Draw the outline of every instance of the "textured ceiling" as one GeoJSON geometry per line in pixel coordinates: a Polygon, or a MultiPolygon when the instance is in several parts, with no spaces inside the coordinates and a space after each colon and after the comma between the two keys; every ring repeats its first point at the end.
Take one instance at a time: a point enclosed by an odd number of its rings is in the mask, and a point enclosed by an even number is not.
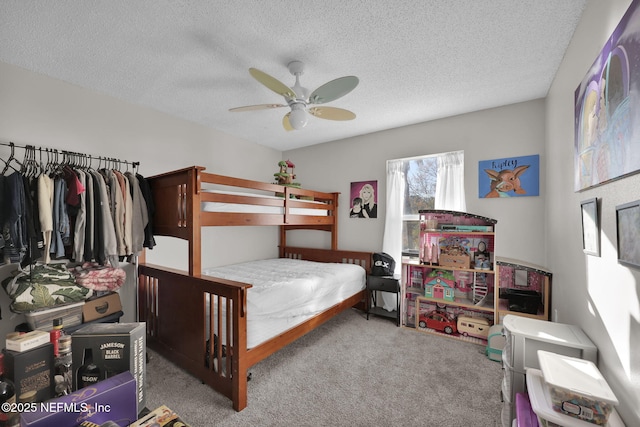
{"type": "Polygon", "coordinates": [[[288,0],[101,0],[1,0],[0,5],[0,61],[12,64],[137,104],[147,106],[281,151],[538,98],[545,97],[588,0],[288,0]],[[293,87],[295,80],[286,67],[294,58],[307,64],[300,83],[311,91],[337,77],[355,74],[361,81],[354,91],[326,105],[353,111],[357,117],[351,121],[330,121],[311,117],[305,129],[287,132],[283,129],[282,118],[289,108],[229,113],[230,108],[255,104],[283,103],[284,99],[252,78],[247,70],[252,66],[293,87]]]}

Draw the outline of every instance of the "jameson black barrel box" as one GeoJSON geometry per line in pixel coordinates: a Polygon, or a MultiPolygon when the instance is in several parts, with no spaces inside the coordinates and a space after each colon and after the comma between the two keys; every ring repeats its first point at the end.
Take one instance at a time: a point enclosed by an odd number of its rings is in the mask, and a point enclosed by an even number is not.
{"type": "Polygon", "coordinates": [[[35,398],[37,402],[42,402],[53,397],[55,384],[54,377],[54,363],[53,346],[50,342],[27,351],[19,352],[7,350],[3,350],[4,355],[5,375],[14,382],[16,390],[16,401],[20,400],[20,397],[30,392],[36,391],[35,398]]]}
{"type": "Polygon", "coordinates": [[[145,364],[146,350],[146,328],[145,323],[95,323],[83,327],[72,334],[73,370],[73,389],[78,390],[84,387],[91,386],[98,382],[129,370],[137,384],[137,402],[138,408],[144,408],[146,399],[145,390],[146,368],[145,364]]]}

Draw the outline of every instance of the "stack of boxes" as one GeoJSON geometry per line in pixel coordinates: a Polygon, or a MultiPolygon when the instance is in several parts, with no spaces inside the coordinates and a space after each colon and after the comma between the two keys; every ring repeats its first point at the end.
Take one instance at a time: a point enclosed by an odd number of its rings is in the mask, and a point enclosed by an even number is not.
{"type": "Polygon", "coordinates": [[[50,399],[54,396],[54,356],[53,345],[49,341],[49,333],[40,331],[34,331],[31,333],[8,337],[4,351],[5,376],[14,382],[16,390],[16,401],[18,402],[33,398],[34,391],[36,401],[44,401],[50,399]]]}
{"type": "MultiPolygon", "coordinates": [[[[94,323],[72,326],[70,365],[72,376],[70,394],[57,397],[65,393],[57,393],[55,376],[56,366],[55,346],[60,338],[60,331],[36,330],[26,333],[12,333],[7,337],[6,348],[2,350],[4,356],[5,376],[14,382],[16,402],[30,403],[33,410],[21,413],[21,425],[30,427],[57,426],[77,426],[83,421],[90,421],[99,425],[109,420],[120,426],[128,426],[138,418],[138,414],[145,408],[146,344],[146,328],[144,323],[94,323]],[[95,383],[82,388],[79,380],[88,355],[92,354],[92,360],[97,372],[95,383]]],[[[116,310],[122,310],[119,300],[110,295],[105,299],[91,303],[85,311],[85,315],[92,320],[99,319],[116,310]]],[[[41,322],[40,316],[31,316],[31,322],[41,322]]],[[[40,329],[51,329],[52,321],[47,327],[40,323],[40,329]]],[[[76,308],[71,308],[74,317],[76,308]]]]}

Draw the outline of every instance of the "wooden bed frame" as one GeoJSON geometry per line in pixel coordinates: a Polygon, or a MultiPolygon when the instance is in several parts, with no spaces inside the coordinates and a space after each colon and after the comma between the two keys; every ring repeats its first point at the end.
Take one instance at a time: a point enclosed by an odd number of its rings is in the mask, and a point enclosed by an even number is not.
{"type": "Polygon", "coordinates": [[[369,252],[343,251],[337,250],[337,217],[338,193],[325,193],[205,173],[203,167],[196,166],[148,178],[156,208],[153,224],[155,235],[171,236],[187,240],[189,248],[189,271],[185,272],[143,263],[139,266],[138,317],[141,322],[146,322],[148,346],[232,400],[234,409],[239,412],[247,406],[247,376],[249,368],[341,312],[355,306],[362,306],[365,299],[364,290],[308,320],[253,348],[247,349],[247,292],[252,285],[201,275],[201,227],[211,226],[258,225],[280,225],[279,256],[316,261],[359,264],[370,272],[372,256],[369,252]],[[286,247],[287,230],[312,229],[331,232],[331,249],[319,249],[286,247]],[[283,207],[283,214],[227,213],[203,212],[199,207],[206,201],[283,207]],[[285,194],[279,199],[215,193],[203,191],[208,184],[263,191],[270,195],[285,194]],[[292,208],[309,207],[292,196],[318,200],[319,215],[298,215],[291,212],[292,208]]]}

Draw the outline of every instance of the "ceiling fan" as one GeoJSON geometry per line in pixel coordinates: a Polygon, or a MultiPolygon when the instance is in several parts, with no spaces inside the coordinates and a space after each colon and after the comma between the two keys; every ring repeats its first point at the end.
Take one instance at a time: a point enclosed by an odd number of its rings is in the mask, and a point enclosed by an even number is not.
{"type": "Polygon", "coordinates": [[[351,111],[335,107],[321,106],[315,106],[333,101],[351,92],[359,84],[359,79],[354,76],[347,76],[335,79],[321,86],[309,94],[308,90],[300,85],[299,77],[304,73],[304,63],[300,61],[293,61],[288,64],[289,72],[296,77],[295,85],[291,88],[269,75],[255,68],[250,68],[249,73],[259,82],[276,93],[284,97],[286,104],[264,104],[230,108],[230,112],[239,112],[286,107],[290,107],[291,111],[284,115],[282,122],[284,129],[288,131],[301,129],[307,125],[308,117],[307,113],[318,118],[341,121],[352,120],[357,116],[351,111]]]}

